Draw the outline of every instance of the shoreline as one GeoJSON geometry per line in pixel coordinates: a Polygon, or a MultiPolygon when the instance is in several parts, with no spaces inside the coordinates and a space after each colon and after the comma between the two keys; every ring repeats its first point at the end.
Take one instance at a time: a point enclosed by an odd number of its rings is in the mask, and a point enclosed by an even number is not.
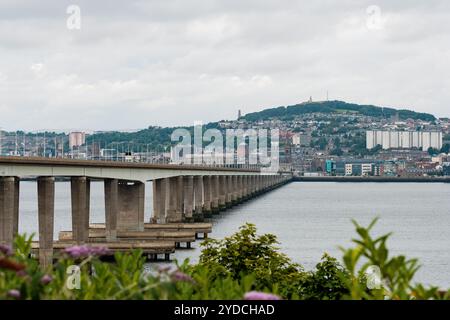
{"type": "Polygon", "coordinates": [[[395,183],[450,183],[450,177],[357,177],[333,176],[311,177],[307,177],[301,176],[299,177],[293,177],[292,181],[295,182],[347,182],[370,183],[374,182],[379,183],[384,183],[388,182],[395,183]]]}

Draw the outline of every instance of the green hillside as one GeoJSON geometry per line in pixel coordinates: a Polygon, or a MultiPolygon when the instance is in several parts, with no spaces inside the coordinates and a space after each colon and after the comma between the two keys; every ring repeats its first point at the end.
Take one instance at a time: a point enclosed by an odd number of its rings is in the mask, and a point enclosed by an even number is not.
{"type": "Polygon", "coordinates": [[[433,115],[425,113],[420,113],[408,110],[398,110],[393,108],[373,106],[374,105],[362,105],[340,101],[325,101],[323,102],[308,102],[285,107],[284,106],[262,110],[263,111],[246,114],[243,118],[248,121],[252,121],[265,120],[273,118],[288,120],[301,115],[313,113],[336,113],[349,112],[358,113],[362,115],[383,118],[389,118],[396,115],[398,112],[399,119],[404,120],[409,118],[417,120],[430,121],[437,120],[433,115]]]}

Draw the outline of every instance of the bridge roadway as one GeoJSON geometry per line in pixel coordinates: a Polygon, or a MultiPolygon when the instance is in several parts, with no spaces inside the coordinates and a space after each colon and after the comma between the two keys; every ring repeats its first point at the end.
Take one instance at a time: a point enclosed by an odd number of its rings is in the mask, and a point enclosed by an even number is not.
{"type": "Polygon", "coordinates": [[[145,196],[145,182],[153,181],[153,216],[148,223],[169,225],[202,221],[212,215],[291,181],[293,175],[289,172],[279,172],[271,174],[263,173],[256,169],[181,165],[170,165],[78,160],[42,158],[10,157],[0,157],[0,243],[12,244],[14,238],[18,232],[20,180],[26,178],[37,178],[39,243],[35,244],[42,265],[47,266],[52,262],[54,247],[54,214],[55,178],[68,178],[71,183],[72,233],[72,244],[90,243],[89,209],[90,205],[90,183],[92,179],[104,181],[105,213],[105,243],[111,247],[124,245],[120,235],[130,233],[143,233],[138,237],[141,242],[143,235],[149,231],[144,220],[145,196]]]}

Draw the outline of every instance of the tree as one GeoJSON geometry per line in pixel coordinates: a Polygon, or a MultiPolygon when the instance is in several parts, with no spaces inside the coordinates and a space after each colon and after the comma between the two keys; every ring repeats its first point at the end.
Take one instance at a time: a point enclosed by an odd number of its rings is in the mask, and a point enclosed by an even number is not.
{"type": "Polygon", "coordinates": [[[382,150],[382,146],[378,144],[378,145],[371,149],[370,150],[370,155],[374,155],[378,153],[382,150]]]}
{"type": "Polygon", "coordinates": [[[450,151],[450,144],[444,144],[440,151],[441,153],[445,153],[448,154],[450,151]]]}
{"type": "Polygon", "coordinates": [[[341,156],[343,155],[343,152],[341,148],[337,147],[338,148],[335,148],[330,151],[330,155],[341,156]]]}
{"type": "Polygon", "coordinates": [[[439,150],[435,148],[429,147],[427,151],[430,156],[433,156],[438,154],[439,152],[439,150]]]}

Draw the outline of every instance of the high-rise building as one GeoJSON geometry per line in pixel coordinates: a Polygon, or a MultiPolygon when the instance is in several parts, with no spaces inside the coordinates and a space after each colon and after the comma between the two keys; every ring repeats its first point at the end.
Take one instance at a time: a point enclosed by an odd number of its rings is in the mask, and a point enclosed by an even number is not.
{"type": "Polygon", "coordinates": [[[392,131],[374,130],[366,131],[366,148],[371,149],[379,145],[381,145],[383,149],[408,149],[417,148],[425,151],[430,148],[441,149],[443,144],[443,136],[442,132],[436,131],[392,131]]]}
{"type": "Polygon", "coordinates": [[[70,133],[69,134],[69,148],[72,149],[72,148],[81,146],[85,144],[85,133],[83,132],[72,132],[70,133]]]}

